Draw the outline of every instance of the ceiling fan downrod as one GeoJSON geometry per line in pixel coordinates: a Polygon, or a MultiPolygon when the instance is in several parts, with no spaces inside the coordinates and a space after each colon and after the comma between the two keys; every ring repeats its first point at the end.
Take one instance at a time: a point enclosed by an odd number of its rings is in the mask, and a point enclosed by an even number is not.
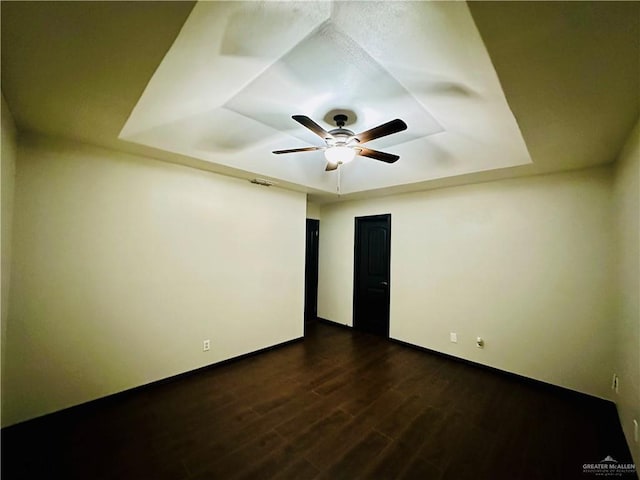
{"type": "Polygon", "coordinates": [[[340,128],[344,127],[348,119],[347,115],[342,114],[338,114],[333,117],[333,118],[336,123],[337,127],[340,128]]]}

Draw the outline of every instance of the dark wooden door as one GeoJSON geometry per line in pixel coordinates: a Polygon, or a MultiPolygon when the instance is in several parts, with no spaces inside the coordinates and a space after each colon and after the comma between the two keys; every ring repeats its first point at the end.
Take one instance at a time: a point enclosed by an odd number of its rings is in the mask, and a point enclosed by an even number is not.
{"type": "Polygon", "coordinates": [[[388,337],[389,333],[390,275],[390,256],[391,214],[364,217],[356,217],[355,222],[354,280],[354,327],[360,330],[388,337]]]}
{"type": "Polygon", "coordinates": [[[319,238],[319,220],[311,219],[306,219],[306,249],[305,272],[305,312],[304,310],[305,322],[317,319],[317,302],[318,280],[319,238]]]}

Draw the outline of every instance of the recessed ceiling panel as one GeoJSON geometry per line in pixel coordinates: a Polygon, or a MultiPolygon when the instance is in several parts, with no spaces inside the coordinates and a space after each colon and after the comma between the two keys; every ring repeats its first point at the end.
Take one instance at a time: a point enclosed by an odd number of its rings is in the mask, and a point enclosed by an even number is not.
{"type": "Polygon", "coordinates": [[[381,139],[377,146],[386,147],[441,132],[442,128],[437,122],[394,77],[344,32],[328,20],[267,69],[226,103],[225,107],[281,131],[283,118],[289,120],[289,133],[305,141],[312,139],[317,143],[318,139],[309,136],[308,132],[289,119],[294,114],[304,114],[319,122],[329,111],[341,109],[355,111],[358,122],[349,124],[349,128],[355,131],[363,131],[399,116],[413,128],[408,131],[381,139]]]}

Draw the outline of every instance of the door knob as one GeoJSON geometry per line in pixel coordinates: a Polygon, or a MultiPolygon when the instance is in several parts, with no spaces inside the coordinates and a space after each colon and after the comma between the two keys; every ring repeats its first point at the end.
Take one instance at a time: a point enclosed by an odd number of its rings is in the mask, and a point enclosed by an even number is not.
{"type": "Polygon", "coordinates": [[[388,282],[384,281],[383,281],[379,283],[381,284],[379,285],[384,286],[388,286],[388,282]]]}

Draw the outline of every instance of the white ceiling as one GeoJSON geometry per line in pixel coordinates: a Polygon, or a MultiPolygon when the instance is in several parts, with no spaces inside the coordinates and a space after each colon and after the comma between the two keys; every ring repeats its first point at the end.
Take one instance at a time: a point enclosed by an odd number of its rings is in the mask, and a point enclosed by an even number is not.
{"type": "Polygon", "coordinates": [[[285,181],[326,192],[348,194],[532,162],[485,48],[465,2],[344,2],[269,3],[206,2],[197,4],[129,118],[120,137],[130,141],[251,172],[276,181],[285,181]],[[307,115],[329,130],[328,113],[338,110],[351,111],[348,128],[358,133],[397,117],[408,123],[408,130],[371,142],[371,148],[398,154],[402,159],[392,165],[361,157],[333,172],[326,172],[322,151],[275,156],[273,150],[321,145],[323,141],[290,118],[294,114],[307,115]]]}
{"type": "Polygon", "coordinates": [[[351,109],[357,118],[349,128],[358,132],[397,117],[407,121],[408,130],[367,144],[402,157],[392,166],[361,157],[341,168],[341,199],[357,198],[494,179],[588,167],[613,161],[639,115],[640,59],[640,2],[276,2],[101,2],[2,2],[2,90],[19,129],[64,137],[244,178],[265,177],[277,180],[280,186],[308,192],[314,201],[336,201],[337,173],[326,173],[321,152],[275,156],[270,150],[318,144],[319,139],[291,119],[292,114],[306,114],[328,129],[331,109],[351,109]]]}

